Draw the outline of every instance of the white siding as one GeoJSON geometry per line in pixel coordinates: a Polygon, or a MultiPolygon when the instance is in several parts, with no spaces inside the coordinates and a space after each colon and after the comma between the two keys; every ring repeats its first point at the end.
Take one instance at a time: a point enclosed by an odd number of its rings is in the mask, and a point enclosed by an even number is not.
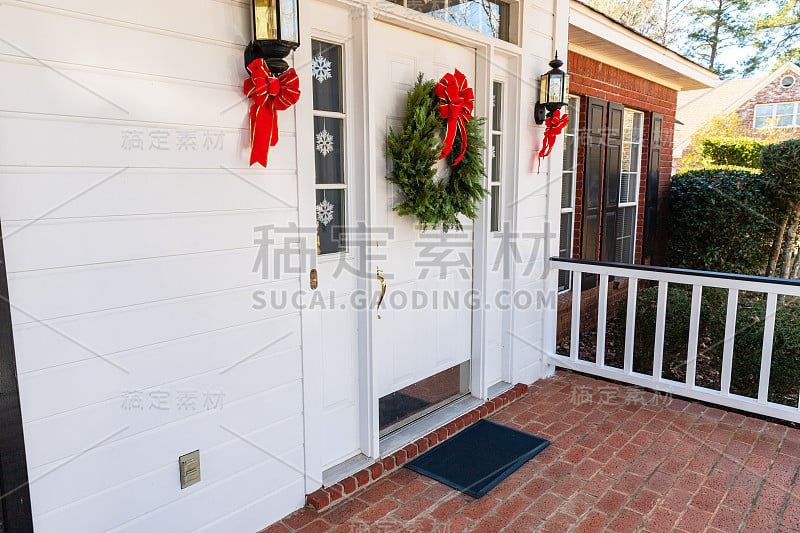
{"type": "Polygon", "coordinates": [[[0,168],[0,215],[3,225],[34,521],[37,532],[74,531],[257,531],[304,503],[302,381],[299,311],[253,310],[253,290],[298,289],[299,275],[283,275],[279,281],[265,281],[253,268],[257,252],[255,226],[297,221],[297,185],[293,111],[280,113],[281,143],[270,152],[270,169],[248,168],[247,102],[241,94],[243,45],[249,36],[248,2],[204,0],[113,2],[97,0],[45,0],[35,3],[7,1],[0,12],[0,168]],[[199,448],[203,481],[183,491],[179,486],[177,457],[199,448]],[[167,410],[150,409],[150,393],[169,393],[167,410]],[[145,402],[142,411],[128,408],[132,390],[145,402]],[[167,150],[151,149],[151,139],[167,134],[167,150]],[[188,395],[197,397],[194,409],[177,403],[188,395]],[[138,137],[144,144],[140,151],[123,144],[138,137]],[[194,136],[195,146],[179,144],[194,136]]]}
{"type": "Polygon", "coordinates": [[[533,117],[534,104],[538,101],[539,77],[550,69],[548,63],[557,51],[560,58],[567,58],[567,23],[569,5],[567,0],[528,0],[523,5],[523,50],[521,76],[521,96],[522,107],[519,141],[521,147],[515,197],[515,233],[520,236],[531,235],[536,237],[520,238],[520,256],[527,262],[515,265],[514,293],[527,292],[532,296],[532,305],[526,308],[515,306],[511,327],[511,373],[513,382],[531,383],[552,371],[545,363],[544,354],[552,341],[548,337],[554,333],[556,309],[557,275],[550,271],[548,257],[558,254],[558,235],[561,186],[560,179],[563,136],[559,136],[556,147],[548,158],[542,162],[540,174],[536,156],[542,141],[544,126],[535,124],[533,117]]]}
{"type": "MultiPolygon", "coordinates": [[[[257,256],[254,227],[312,221],[312,199],[303,193],[314,180],[306,160],[298,184],[298,139],[308,133],[311,111],[310,90],[293,109],[279,113],[280,143],[270,151],[269,169],[249,168],[248,103],[242,94],[244,44],[249,38],[248,0],[141,0],[135,3],[100,0],[8,0],[0,9],[0,198],[34,521],[37,532],[154,531],[257,531],[304,504],[304,493],[318,487],[327,430],[321,415],[326,402],[372,389],[325,380],[320,347],[301,349],[301,317],[298,309],[256,310],[252,292],[305,289],[308,272],[265,280],[252,269],[257,256]],[[177,457],[199,448],[203,481],[183,491],[179,486],[177,457]],[[167,410],[150,409],[150,394],[169,393],[167,410]],[[196,409],[178,408],[179,395],[198,394],[196,409]],[[130,409],[131,391],[143,398],[143,410],[130,409]],[[204,408],[205,394],[217,395],[222,404],[204,408]],[[169,139],[165,150],[150,145],[164,134],[169,139]],[[180,144],[194,135],[195,146],[180,144]],[[141,150],[129,144],[141,138],[141,150]]],[[[538,82],[555,50],[566,56],[567,0],[529,0],[520,7],[522,48],[493,42],[422,15],[392,22],[439,37],[460,39],[484,58],[494,45],[502,49],[503,65],[478,65],[489,81],[495,68],[515,99],[519,117],[503,133],[518,144],[509,154],[518,169],[504,183],[504,219],[510,222],[521,261],[511,265],[511,279],[492,286],[532,294],[533,305],[483,316],[491,381],[532,382],[548,372],[542,357],[555,316],[556,279],[548,270],[546,257],[557,254],[561,159],[559,146],[537,175],[534,160],[544,130],[531,122],[538,82]]],[[[354,34],[346,39],[353,80],[367,75],[360,47],[378,22],[358,19],[372,10],[345,10],[335,9],[347,22],[331,17],[326,28],[313,25],[315,36],[354,34]]],[[[385,204],[368,185],[384,177],[373,171],[354,187],[351,199],[385,204]]],[[[325,329],[354,330],[351,346],[366,346],[369,333],[329,320],[325,329]]],[[[327,16],[336,0],[300,6],[327,16]]],[[[298,72],[309,88],[310,66],[303,60],[298,72]]],[[[381,84],[365,84],[364,107],[381,84]]],[[[370,442],[362,414],[359,442],[370,442]]],[[[361,162],[374,170],[379,151],[361,162]]],[[[354,122],[367,110],[353,106],[354,122]]],[[[370,369],[358,368],[352,376],[369,375],[370,369]]],[[[376,124],[362,125],[374,135],[376,124]]]]}

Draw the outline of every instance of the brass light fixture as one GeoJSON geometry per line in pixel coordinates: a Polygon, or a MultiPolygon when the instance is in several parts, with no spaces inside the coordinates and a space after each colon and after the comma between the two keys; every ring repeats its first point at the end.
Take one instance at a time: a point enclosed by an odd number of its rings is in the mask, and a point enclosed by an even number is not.
{"type": "Polygon", "coordinates": [[[289,66],[284,58],[300,45],[298,0],[251,0],[252,28],[252,41],[245,50],[245,67],[255,59],[263,57],[272,73],[279,74],[287,70],[289,66]]]}
{"type": "Polygon", "coordinates": [[[541,76],[539,101],[536,105],[534,110],[536,123],[541,124],[545,122],[546,118],[551,117],[555,111],[566,105],[567,98],[569,87],[569,76],[560,67],[564,64],[558,57],[556,52],[555,58],[549,63],[551,70],[541,76]]]}

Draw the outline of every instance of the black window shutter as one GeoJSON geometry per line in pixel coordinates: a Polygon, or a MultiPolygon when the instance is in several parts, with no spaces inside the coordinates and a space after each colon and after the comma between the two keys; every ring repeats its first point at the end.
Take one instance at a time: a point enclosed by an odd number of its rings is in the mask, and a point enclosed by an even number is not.
{"type": "MultiPolygon", "coordinates": [[[[599,260],[599,253],[602,199],[603,162],[605,151],[605,139],[607,102],[601,99],[593,98],[587,98],[586,117],[586,134],[582,212],[581,235],[581,258],[589,260],[599,260]]],[[[593,287],[596,276],[584,276],[584,288],[593,287]]]]}
{"type": "Polygon", "coordinates": [[[601,252],[601,261],[616,261],[616,244],[620,189],[624,106],[614,102],[608,102],[608,124],[606,140],[605,173],[603,192],[603,206],[601,252]]]}
{"type": "Polygon", "coordinates": [[[644,213],[644,221],[642,255],[642,261],[651,260],[656,239],[656,234],[658,215],[660,164],[662,148],[663,114],[653,112],[651,115],[649,144],[644,213]]]}

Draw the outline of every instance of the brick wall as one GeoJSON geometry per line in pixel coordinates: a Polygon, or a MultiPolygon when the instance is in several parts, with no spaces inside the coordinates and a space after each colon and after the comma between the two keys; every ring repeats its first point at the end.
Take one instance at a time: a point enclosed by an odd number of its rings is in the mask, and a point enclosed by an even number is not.
{"type": "MultiPolygon", "coordinates": [[[[786,76],[780,76],[748,100],[737,110],[740,118],[750,129],[750,134],[756,136],[764,135],[765,129],[757,130],[752,127],[754,123],[755,106],[758,104],[765,104],[791,102],[800,101],[800,77],[795,81],[794,85],[788,88],[781,86],[780,81],[786,76]]],[[[794,127],[795,133],[800,133],[800,129],[794,127]]]]}
{"type": "MultiPolygon", "coordinates": [[[[650,113],[656,112],[664,114],[659,189],[659,227],[667,211],[671,175],[673,138],[677,100],[677,91],[582,55],[569,52],[566,71],[570,74],[570,93],[581,97],[580,130],[585,131],[587,97],[595,97],[620,103],[628,107],[645,112],[638,214],[634,263],[641,263],[642,237],[644,222],[644,207],[646,184],[646,172],[648,161],[650,113]]],[[[585,155],[585,139],[579,134],[578,153],[578,169],[576,177],[575,220],[575,234],[573,242],[573,256],[580,257],[583,188],[583,167],[585,155]]],[[[658,234],[652,262],[657,263],[664,254],[665,245],[658,234]]]]}

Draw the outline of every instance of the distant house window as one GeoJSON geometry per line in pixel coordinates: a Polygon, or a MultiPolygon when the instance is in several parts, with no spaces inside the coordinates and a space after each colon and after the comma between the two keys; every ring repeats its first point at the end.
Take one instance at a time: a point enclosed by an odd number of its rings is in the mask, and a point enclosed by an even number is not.
{"type": "Polygon", "coordinates": [[[638,198],[642,152],[644,113],[626,108],[624,112],[622,148],[622,161],[620,181],[619,208],[619,214],[617,219],[616,252],[616,261],[623,263],[632,263],[633,259],[636,229],[638,198]]]}
{"type": "MultiPolygon", "coordinates": [[[[580,98],[571,95],[568,99],[568,113],[570,120],[564,133],[564,144],[563,159],[560,228],[559,249],[559,257],[572,258],[574,226],[575,190],[577,163],[577,148],[580,98]]],[[[559,291],[565,291],[570,289],[570,271],[559,271],[558,287],[559,291]]]]}
{"type": "Polygon", "coordinates": [[[795,82],[795,77],[790,75],[791,76],[785,76],[781,81],[781,85],[785,88],[789,88],[793,86],[795,82]]]}
{"type": "Polygon", "coordinates": [[[788,128],[800,126],[800,103],[796,102],[790,102],[786,103],[764,104],[756,105],[755,110],[754,124],[755,128],[788,128]]]}
{"type": "Polygon", "coordinates": [[[435,17],[468,29],[474,30],[486,35],[508,41],[509,37],[509,5],[499,0],[389,0],[394,3],[435,17]]]}

